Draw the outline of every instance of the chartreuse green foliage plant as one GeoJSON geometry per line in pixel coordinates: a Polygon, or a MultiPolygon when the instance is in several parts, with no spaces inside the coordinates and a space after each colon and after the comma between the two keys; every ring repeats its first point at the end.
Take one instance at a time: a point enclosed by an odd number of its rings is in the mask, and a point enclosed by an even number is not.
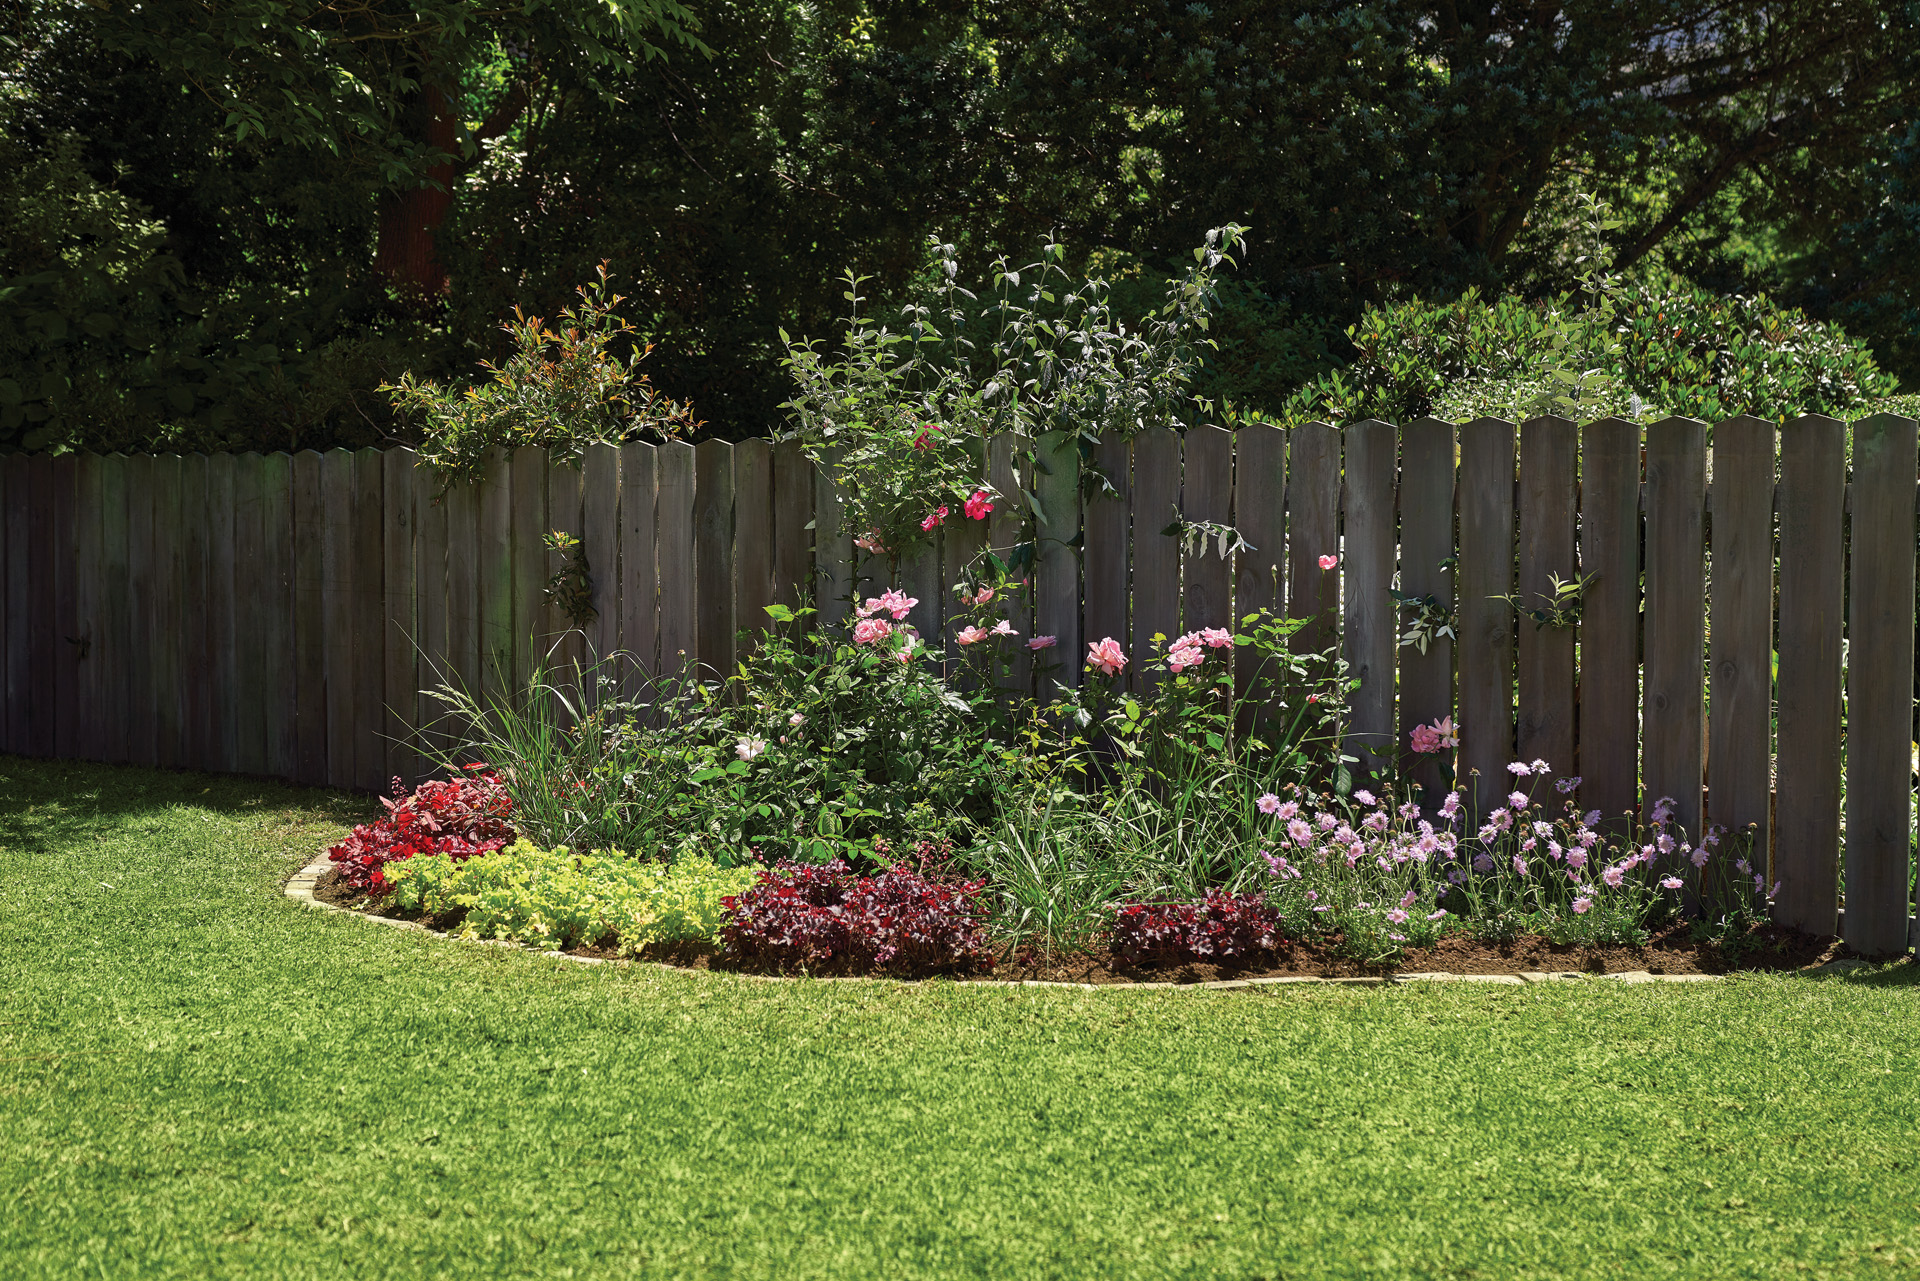
{"type": "Polygon", "coordinates": [[[656,944],[718,943],[720,926],[729,918],[723,900],[754,885],[757,870],[750,867],[723,868],[711,860],[689,855],[670,864],[640,859],[615,851],[577,854],[565,847],[543,849],[523,839],[485,858],[462,860],[428,856],[388,865],[388,905],[433,916],[463,914],[453,932],[460,937],[510,940],[546,949],[614,945],[629,955],[656,944]]]}

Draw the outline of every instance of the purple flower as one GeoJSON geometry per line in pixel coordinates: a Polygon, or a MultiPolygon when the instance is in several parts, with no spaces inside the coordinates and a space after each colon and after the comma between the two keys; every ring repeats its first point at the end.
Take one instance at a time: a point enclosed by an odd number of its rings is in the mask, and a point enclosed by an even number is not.
{"type": "Polygon", "coordinates": [[[1276,814],[1281,807],[1281,801],[1277,795],[1269,792],[1261,795],[1256,802],[1257,809],[1263,814],[1270,815],[1276,814]]]}
{"type": "Polygon", "coordinates": [[[1390,922],[1396,925],[1402,924],[1409,919],[1407,912],[1401,909],[1396,908],[1386,913],[1386,919],[1390,922]]]}
{"type": "Polygon", "coordinates": [[[1358,789],[1353,794],[1354,801],[1362,805],[1371,806],[1376,803],[1374,795],[1366,789],[1358,789]]]}
{"type": "Polygon", "coordinates": [[[1527,872],[1527,863],[1520,853],[1515,853],[1512,858],[1512,865],[1516,874],[1524,876],[1527,872]]]}
{"type": "Polygon", "coordinates": [[[1506,767],[1507,771],[1516,776],[1522,777],[1527,776],[1530,772],[1530,768],[1526,763],[1515,761],[1509,763],[1506,767]]]}
{"type": "Polygon", "coordinates": [[[1608,867],[1601,873],[1601,878],[1605,884],[1612,888],[1619,888],[1624,880],[1624,868],[1617,864],[1608,867]]]}
{"type": "Polygon", "coordinates": [[[1524,794],[1517,791],[1509,794],[1507,798],[1509,807],[1516,812],[1524,810],[1529,805],[1529,798],[1524,794]]]}
{"type": "Polygon", "coordinates": [[[1428,915],[1426,919],[1430,921],[1438,921],[1446,917],[1449,913],[1444,909],[1439,909],[1428,915]]]}
{"type": "Polygon", "coordinates": [[[1592,901],[1589,897],[1581,896],[1574,899],[1571,906],[1575,914],[1584,914],[1592,907],[1592,901]]]}
{"type": "Polygon", "coordinates": [[[1669,876],[1662,879],[1660,883],[1663,888],[1676,891],[1683,888],[1684,883],[1680,878],[1673,876],[1669,876]]]}
{"type": "Polygon", "coordinates": [[[1306,822],[1298,818],[1294,818],[1288,824],[1287,828],[1289,837],[1297,844],[1301,846],[1309,845],[1312,840],[1312,830],[1306,822]]]}

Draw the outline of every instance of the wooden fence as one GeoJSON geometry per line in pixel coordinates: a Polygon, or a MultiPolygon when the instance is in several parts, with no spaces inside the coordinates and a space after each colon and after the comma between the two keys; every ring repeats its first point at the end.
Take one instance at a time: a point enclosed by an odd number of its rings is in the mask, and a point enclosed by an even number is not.
{"type": "MultiPolygon", "coordinates": [[[[1686,827],[1756,825],[1787,924],[1836,931],[1844,838],[1845,936],[1859,949],[1906,947],[1912,896],[1916,422],[1884,415],[1852,425],[1825,418],[1654,423],[1490,420],[1149,432],[1083,455],[1070,440],[992,441],[986,470],[1001,494],[1036,493],[1042,510],[1031,600],[1012,619],[1021,634],[1054,634],[1071,682],[1087,641],[1112,635],[1139,659],[1154,635],[1224,625],[1259,607],[1313,619],[1301,646],[1339,645],[1359,682],[1351,717],[1354,748],[1387,753],[1416,725],[1456,715],[1461,777],[1477,772],[1483,806],[1506,789],[1508,760],[1543,758],[1579,783],[1581,805],[1617,814],[1671,795],[1686,827]],[[1401,647],[1391,589],[1458,604],[1459,642],[1401,647]],[[1253,549],[1230,560],[1187,553],[1162,531],[1175,513],[1235,525],[1253,549]],[[1535,625],[1502,596],[1530,604],[1575,575],[1590,576],[1578,628],[1535,625]],[[1098,466],[1118,495],[1081,502],[1079,471],[1098,466]]],[[[557,562],[541,539],[551,529],[579,535],[592,573],[595,620],[560,645],[632,652],[655,671],[685,655],[714,670],[732,668],[739,629],[762,623],[766,604],[816,602],[830,622],[879,563],[856,560],[835,495],[790,441],[594,447],[574,470],[531,448],[495,456],[482,483],[445,494],[409,450],[182,457],[12,456],[0,460],[4,497],[4,751],[242,772],[369,790],[422,771],[408,734],[433,718],[422,654],[475,689],[519,678],[569,627],[543,589],[557,562]]],[[[1002,548],[1030,537],[1019,502],[1002,502],[988,522],[949,521],[935,550],[900,569],[922,635],[942,635],[945,587],[988,540],[1002,548]]]]}

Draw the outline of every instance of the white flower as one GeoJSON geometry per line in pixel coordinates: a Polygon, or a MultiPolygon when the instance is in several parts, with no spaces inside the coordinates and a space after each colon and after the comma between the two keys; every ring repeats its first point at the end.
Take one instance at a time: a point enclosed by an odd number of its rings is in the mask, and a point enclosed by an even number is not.
{"type": "Polygon", "coordinates": [[[767,745],[765,740],[756,736],[747,736],[738,740],[735,750],[738,758],[742,761],[751,761],[766,750],[767,745]]]}
{"type": "Polygon", "coordinates": [[[803,724],[806,718],[803,714],[796,712],[789,717],[787,722],[790,727],[798,728],[803,724]]]}

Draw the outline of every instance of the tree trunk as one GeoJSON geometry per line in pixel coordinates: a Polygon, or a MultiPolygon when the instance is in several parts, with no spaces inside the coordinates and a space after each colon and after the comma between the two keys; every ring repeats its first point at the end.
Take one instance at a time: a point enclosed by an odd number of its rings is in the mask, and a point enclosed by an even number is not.
{"type": "Polygon", "coordinates": [[[451,101],[440,86],[427,81],[415,95],[407,110],[409,131],[415,139],[450,158],[427,169],[424,183],[384,192],[379,201],[375,270],[385,279],[402,307],[417,314],[431,311],[443,301],[449,287],[446,272],[437,255],[435,239],[450,210],[455,169],[451,158],[455,145],[455,122],[451,101]]]}

